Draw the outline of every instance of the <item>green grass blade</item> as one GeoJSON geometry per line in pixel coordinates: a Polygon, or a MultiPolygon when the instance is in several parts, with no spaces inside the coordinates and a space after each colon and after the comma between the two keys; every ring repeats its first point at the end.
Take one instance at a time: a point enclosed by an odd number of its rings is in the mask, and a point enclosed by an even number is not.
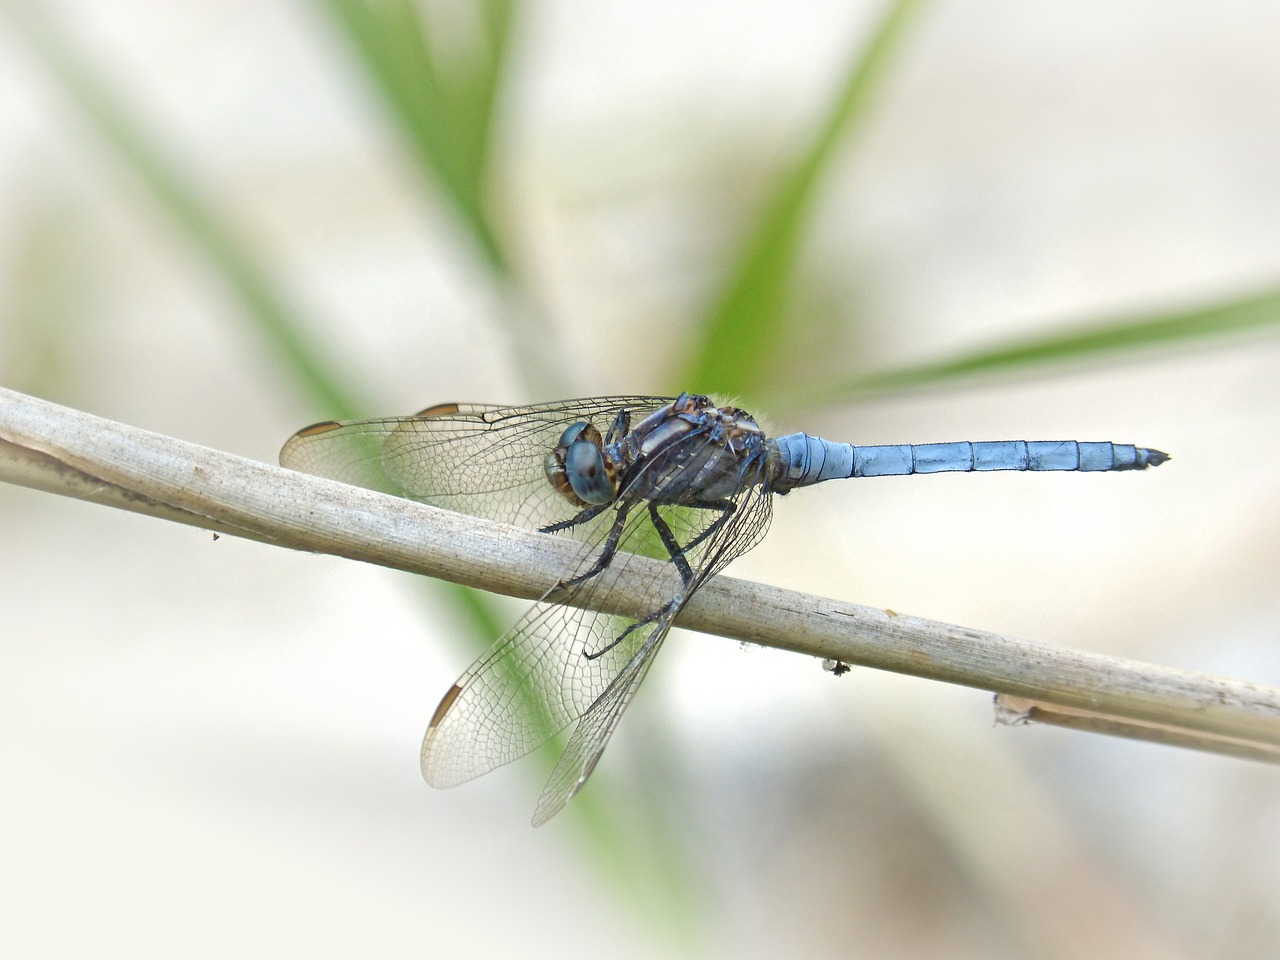
{"type": "MultiPolygon", "coordinates": [[[[370,408],[342,385],[348,381],[320,356],[304,333],[305,320],[288,306],[251,253],[200,194],[113,95],[104,79],[90,70],[85,59],[52,24],[23,9],[21,4],[4,3],[21,34],[36,50],[110,146],[114,148],[153,193],[162,208],[173,218],[239,296],[248,316],[316,406],[337,419],[368,415],[370,408]]],[[[502,629],[491,597],[448,583],[447,590],[465,618],[478,645],[498,635],[502,629]]]]}
{"type": "MultiPolygon", "coordinates": [[[[322,360],[306,339],[303,319],[288,307],[250,251],[192,181],[168,158],[142,124],[55,26],[23,4],[0,0],[0,11],[11,13],[19,32],[44,61],[111,148],[117,152],[239,296],[249,317],[316,405],[338,419],[368,414],[368,405],[339,385],[350,382],[322,360]]],[[[645,875],[667,909],[650,917],[659,926],[669,926],[693,903],[681,870],[666,863],[651,865],[653,851],[662,847],[661,838],[644,829],[650,824],[620,823],[622,804],[611,804],[603,782],[576,797],[569,815],[578,818],[595,860],[606,867],[620,888],[629,888],[633,876],[645,875]]],[[[490,596],[450,584],[446,586],[476,646],[481,647],[500,635],[506,625],[490,596]]],[[[489,3],[485,24],[492,45],[503,46],[509,19],[505,3],[489,3]]],[[[473,105],[492,103],[499,73],[491,67],[484,80],[468,87],[475,118],[483,112],[473,105]]],[[[474,126],[469,136],[472,160],[486,151],[487,124],[474,126]]],[[[408,56],[422,83],[435,82],[427,59],[408,56]]],[[[464,153],[447,162],[455,173],[468,168],[464,153]]],[[[411,68],[402,66],[397,76],[409,74],[411,68]]]]}
{"type": "Polygon", "coordinates": [[[0,315],[6,323],[4,350],[0,352],[0,383],[18,391],[39,395],[74,396],[75,387],[67,360],[77,339],[83,337],[82,321],[94,284],[86,257],[82,257],[65,203],[39,190],[16,206],[14,221],[8,224],[12,247],[0,273],[0,315]]]}
{"type": "Polygon", "coordinates": [[[495,104],[511,31],[512,5],[509,0],[479,0],[471,7],[457,6],[452,13],[474,13],[470,32],[441,28],[411,0],[322,0],[323,6],[352,43],[412,149],[420,168],[443,192],[490,266],[500,274],[508,274],[508,266],[487,208],[488,174],[495,104]]]}
{"type": "Polygon", "coordinates": [[[222,274],[271,348],[286,360],[315,401],[338,416],[355,416],[360,406],[339,384],[345,382],[304,333],[305,324],[262,269],[244,241],[217,214],[215,208],[169,158],[115,96],[105,78],[90,68],[82,50],[75,50],[54,24],[23,3],[5,3],[0,8],[12,13],[11,21],[58,79],[92,124],[149,188],[164,209],[222,274]]]}
{"type": "Polygon", "coordinates": [[[1009,342],[1003,345],[939,360],[840,379],[776,397],[776,408],[824,404],[941,385],[956,381],[1008,375],[1058,364],[1068,364],[1113,357],[1118,354],[1159,348],[1185,341],[1214,339],[1280,325],[1280,288],[1237,299],[1176,311],[1117,319],[1009,342]]]}
{"type": "Polygon", "coordinates": [[[864,118],[893,51],[898,47],[921,0],[898,0],[892,3],[848,72],[835,103],[795,168],[783,179],[749,238],[719,297],[701,324],[701,340],[691,349],[692,359],[680,375],[678,388],[734,395],[754,390],[777,357],[788,336],[784,303],[820,181],[837,149],[864,118]]]}
{"type": "MultiPolygon", "coordinates": [[[[333,366],[323,361],[304,333],[305,321],[288,306],[250,252],[197,189],[164,154],[153,139],[110,92],[109,85],[89,68],[86,60],[52,24],[22,9],[22,4],[5,4],[21,34],[36,50],[108,144],[113,147],[153,193],[162,208],[173,218],[239,296],[248,316],[316,406],[338,419],[370,414],[369,406],[341,385],[347,382],[333,366]]],[[[491,597],[448,583],[447,590],[469,624],[477,644],[491,640],[503,630],[491,597]]]]}

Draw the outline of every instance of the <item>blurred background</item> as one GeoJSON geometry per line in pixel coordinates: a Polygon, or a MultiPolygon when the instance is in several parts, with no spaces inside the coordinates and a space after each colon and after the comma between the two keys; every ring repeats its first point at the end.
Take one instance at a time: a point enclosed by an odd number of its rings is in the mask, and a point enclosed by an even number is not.
{"type": "MultiPolygon", "coordinates": [[[[1160,471],[1132,475],[936,476],[826,485],[779,501],[771,534],[733,574],[1038,641],[1280,684],[1280,67],[1280,9],[1264,0],[1199,3],[821,2],[758,4],[118,0],[2,0],[0,14],[0,383],[74,407],[271,463],[292,431],[322,418],[409,413],[435,401],[520,402],[604,393],[720,392],[770,424],[862,443],[1016,438],[1136,441],[1174,454],[1160,471]]],[[[546,828],[527,826],[551,757],[529,759],[450,792],[432,792],[418,775],[418,742],[439,696],[523,605],[333,558],[300,555],[6,486],[0,489],[0,951],[6,956],[773,956],[934,958],[1263,958],[1280,954],[1280,772],[1261,765],[1062,730],[994,727],[989,693],[857,669],[838,681],[809,659],[676,630],[587,789],[546,828]]]]}

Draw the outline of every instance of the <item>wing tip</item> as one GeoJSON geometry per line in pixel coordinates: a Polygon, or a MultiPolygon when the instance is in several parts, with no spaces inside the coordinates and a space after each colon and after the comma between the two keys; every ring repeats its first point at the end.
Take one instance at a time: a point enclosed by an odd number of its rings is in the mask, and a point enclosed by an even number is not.
{"type": "Polygon", "coordinates": [[[316,423],[303,428],[295,433],[293,437],[304,438],[329,432],[342,426],[341,422],[333,420],[330,420],[316,423]]]}
{"type": "Polygon", "coordinates": [[[280,465],[293,469],[295,464],[295,452],[298,451],[304,441],[316,436],[323,435],[343,426],[339,421],[330,420],[312,424],[297,431],[283,444],[278,457],[280,465]]]}
{"type": "Polygon", "coordinates": [[[427,738],[430,738],[433,731],[438,727],[463,690],[462,684],[454,683],[446,693],[435,710],[428,726],[427,738]]]}
{"type": "Polygon", "coordinates": [[[464,688],[456,682],[445,694],[433,714],[424,737],[420,755],[420,767],[423,777],[430,786],[438,788],[446,788],[465,781],[466,777],[461,778],[451,774],[440,766],[432,749],[437,731],[464,688]]]}
{"type": "Polygon", "coordinates": [[[566,807],[568,803],[581,788],[585,782],[585,777],[578,780],[568,792],[551,790],[551,783],[539,799],[531,821],[531,827],[536,828],[544,825],[566,807]]]}
{"type": "Polygon", "coordinates": [[[416,417],[421,417],[444,416],[458,414],[461,410],[461,405],[456,402],[444,402],[431,405],[418,411],[413,415],[416,417]]]}

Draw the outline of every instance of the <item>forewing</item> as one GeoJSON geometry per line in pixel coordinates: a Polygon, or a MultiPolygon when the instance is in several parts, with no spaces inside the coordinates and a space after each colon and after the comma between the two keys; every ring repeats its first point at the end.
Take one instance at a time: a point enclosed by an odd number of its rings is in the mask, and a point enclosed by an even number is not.
{"type": "Polygon", "coordinates": [[[662,397],[597,397],[520,407],[455,404],[442,404],[410,417],[323,423],[301,430],[284,445],[279,458],[283,466],[473,515],[537,529],[573,516],[574,508],[546,480],[543,463],[568,424],[586,419],[606,434],[621,410],[629,410],[634,423],[670,401],[662,397]]]}

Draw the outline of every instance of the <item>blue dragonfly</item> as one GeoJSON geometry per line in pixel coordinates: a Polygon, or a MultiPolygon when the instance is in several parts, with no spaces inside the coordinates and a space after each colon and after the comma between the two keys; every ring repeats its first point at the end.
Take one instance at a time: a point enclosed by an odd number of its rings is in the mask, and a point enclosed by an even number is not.
{"type": "Polygon", "coordinates": [[[297,432],[280,451],[284,466],[462,512],[578,540],[583,546],[556,588],[533,605],[446,693],[430,721],[420,754],[424,778],[436,788],[460,784],[531,752],[571,724],[577,723],[535,809],[535,827],[553,817],[586,782],[680,610],[699,587],[760,541],[770,523],[773,495],[832,479],[963,471],[1122,471],[1158,466],[1169,458],[1161,451],[1111,442],[1013,441],[854,446],[799,433],[768,438],[749,413],[700,395],[682,394],[678,397],[600,397],[515,407],[443,403],[408,417],[320,423],[297,432]],[[637,555],[664,560],[650,576],[642,605],[627,617],[593,611],[593,598],[627,576],[637,555]]]}

